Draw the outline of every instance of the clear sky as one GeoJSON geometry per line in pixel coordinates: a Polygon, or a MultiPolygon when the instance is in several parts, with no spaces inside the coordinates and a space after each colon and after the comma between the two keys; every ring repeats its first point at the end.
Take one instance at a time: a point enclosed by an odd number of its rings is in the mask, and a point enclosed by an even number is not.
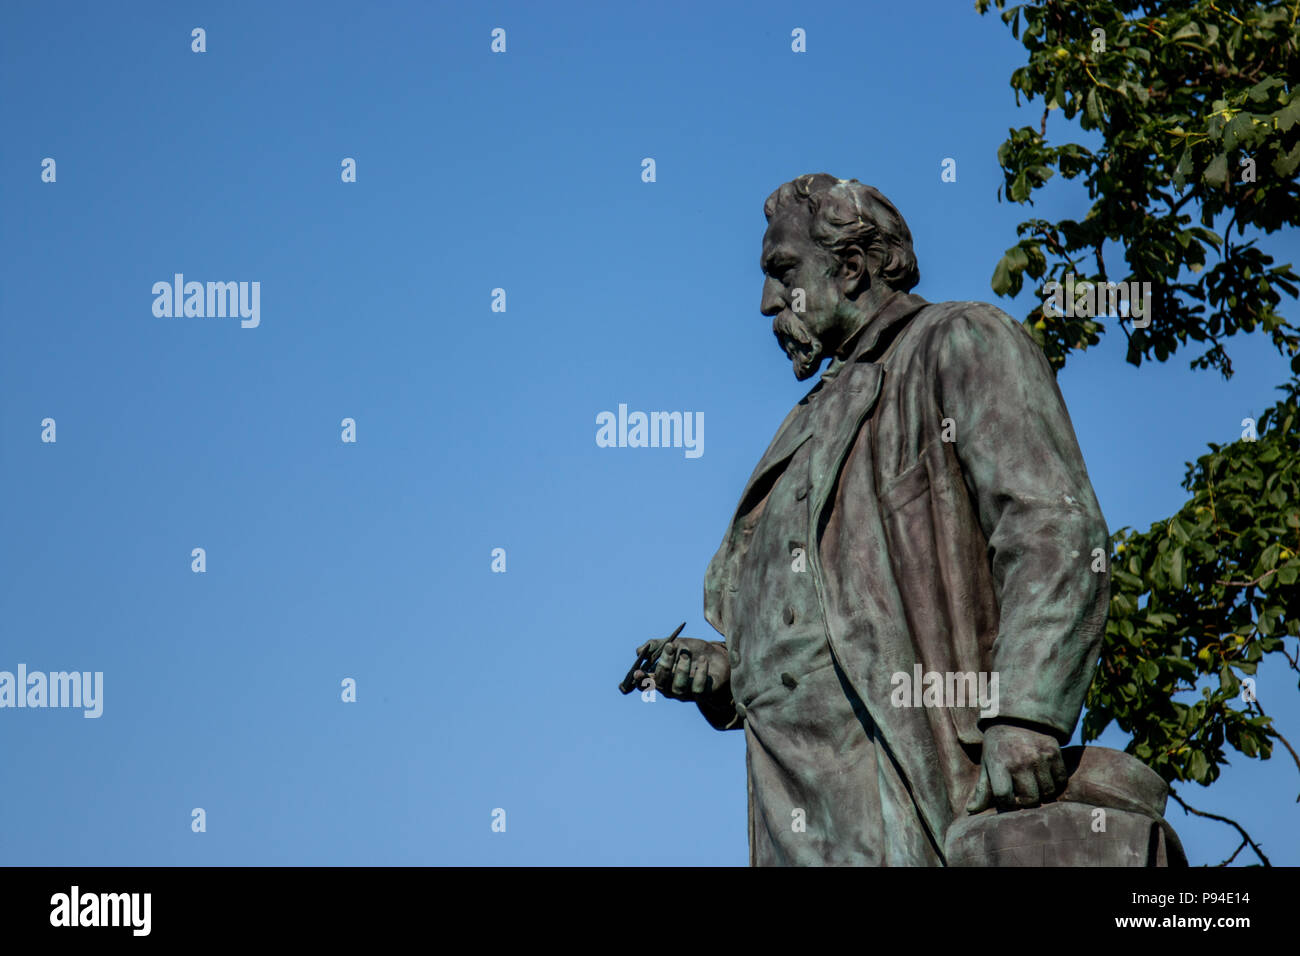
{"type": "MultiPolygon", "coordinates": [[[[1042,103],[1018,110],[1007,80],[1025,53],[996,17],[978,17],[970,2],[762,3],[6,4],[0,19],[0,486],[0,669],[103,671],[103,716],[68,710],[0,710],[0,864],[744,864],[747,860],[743,734],[713,732],[692,706],[617,693],[636,646],[687,621],[687,636],[717,638],[702,616],[702,579],[750,472],[789,408],[804,394],[759,310],[763,199],[797,174],[824,171],[874,184],[898,205],[914,233],[925,299],[993,299],[988,278],[1027,209],[997,202],[996,149],[1010,127],[1037,122],[1042,103]],[[704,413],[704,451],[597,447],[596,417],[619,407],[704,413]],[[260,282],[260,320],[155,317],[153,283],[187,280],[260,282]],[[957,182],[940,182],[942,159],[957,160],[957,182]],[[793,28],[807,30],[807,53],[791,52],[793,28]],[[55,419],[57,443],[41,442],[42,419],[55,419]],[[193,28],[206,29],[206,53],[191,52],[193,28]],[[506,573],[492,573],[492,549],[506,549],[506,573]],[[506,53],[490,52],[495,27],[506,29],[506,53]],[[340,181],[344,157],[356,160],[356,183],[340,181]],[[56,183],[41,182],[43,158],[56,160],[56,183]],[[191,832],[192,809],[206,811],[206,833],[191,832]],[[206,572],[191,571],[193,548],[206,549],[206,572]],[[356,443],[341,441],[343,418],[355,419],[356,443]],[[343,679],[356,680],[356,703],[341,701],[343,679]],[[494,808],[506,810],[506,832],[491,831],[494,808]],[[642,182],[644,158],[655,159],[657,182],[642,182]]],[[[1162,365],[1127,366],[1120,331],[1073,360],[1059,378],[1109,528],[1146,527],[1181,505],[1184,465],[1272,403],[1287,366],[1262,339],[1231,342],[1236,377],[1190,371],[1191,350],[1162,365]]],[[[1300,773],[1281,750],[1268,763],[1237,756],[1213,788],[1182,787],[1193,806],[1239,818],[1277,863],[1300,864],[1300,773]]],[[[1258,697],[1293,741],[1300,740],[1295,674],[1275,665],[1259,674],[1258,697]]],[[[1232,829],[1169,810],[1194,863],[1216,863],[1237,845],[1232,829]]],[[[1053,189],[1032,214],[1080,216],[1087,206],[1075,188],[1053,189]]],[[[1266,243],[1280,261],[1300,261],[1295,235],[1266,243]]],[[[1047,124],[1054,142],[1072,135],[1058,111],[1047,124]]],[[[1020,318],[1034,294],[996,302],[1020,318]]]]}

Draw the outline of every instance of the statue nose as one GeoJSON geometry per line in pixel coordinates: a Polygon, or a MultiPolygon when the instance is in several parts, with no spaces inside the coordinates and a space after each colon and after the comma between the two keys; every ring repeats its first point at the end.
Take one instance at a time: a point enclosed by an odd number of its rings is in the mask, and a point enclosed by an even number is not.
{"type": "Polygon", "coordinates": [[[780,313],[785,307],[784,299],[777,288],[773,288],[776,284],[770,279],[765,283],[760,303],[760,311],[764,316],[773,317],[780,313]]]}

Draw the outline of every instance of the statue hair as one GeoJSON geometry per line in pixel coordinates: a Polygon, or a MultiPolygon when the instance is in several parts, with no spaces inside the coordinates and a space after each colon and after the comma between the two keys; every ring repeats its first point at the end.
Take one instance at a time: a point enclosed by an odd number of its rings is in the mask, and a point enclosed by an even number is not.
{"type": "Polygon", "coordinates": [[[890,288],[906,293],[919,283],[919,271],[909,228],[895,206],[875,188],[853,179],[840,179],[825,173],[802,175],[776,189],[764,202],[764,214],[769,223],[781,206],[790,202],[800,203],[812,213],[811,238],[838,258],[848,247],[857,246],[866,253],[876,249],[883,264],[881,278],[890,288]]]}

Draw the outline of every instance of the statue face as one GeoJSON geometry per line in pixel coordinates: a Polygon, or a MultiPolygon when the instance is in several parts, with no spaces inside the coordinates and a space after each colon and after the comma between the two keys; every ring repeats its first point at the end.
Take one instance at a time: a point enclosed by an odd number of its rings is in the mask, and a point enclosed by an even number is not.
{"type": "Polygon", "coordinates": [[[845,301],[836,276],[840,268],[837,258],[810,237],[811,213],[802,207],[787,206],[779,209],[770,222],[763,241],[761,264],[765,277],[760,308],[763,315],[774,317],[773,330],[780,346],[790,358],[796,378],[803,381],[815,374],[825,358],[833,353],[839,344],[840,319],[845,301]]]}

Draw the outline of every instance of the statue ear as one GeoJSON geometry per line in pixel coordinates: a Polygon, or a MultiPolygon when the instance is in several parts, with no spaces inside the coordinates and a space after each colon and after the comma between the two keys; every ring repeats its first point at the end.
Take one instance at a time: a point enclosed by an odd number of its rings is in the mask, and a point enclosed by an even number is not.
{"type": "Polygon", "coordinates": [[[872,276],[879,273],[881,263],[877,262],[878,257],[870,255],[857,245],[851,245],[841,253],[839,277],[844,295],[851,298],[868,289],[872,283],[872,276]]]}

